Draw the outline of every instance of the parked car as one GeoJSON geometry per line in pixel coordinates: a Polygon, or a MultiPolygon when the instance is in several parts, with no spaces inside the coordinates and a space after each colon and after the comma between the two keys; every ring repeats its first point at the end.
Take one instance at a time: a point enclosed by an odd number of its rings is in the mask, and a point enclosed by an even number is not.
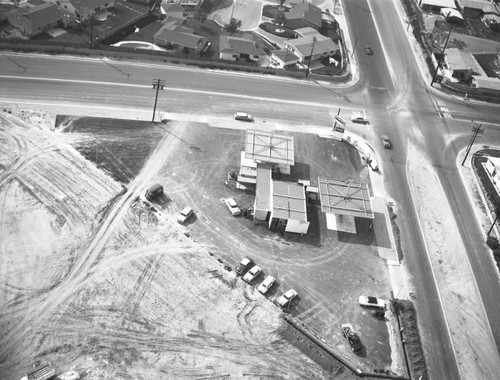
{"type": "Polygon", "coordinates": [[[276,280],[273,276],[270,275],[265,278],[265,279],[258,287],[257,289],[260,293],[265,294],[266,294],[273,285],[274,284],[276,280]]]}
{"type": "Polygon", "coordinates": [[[392,143],[387,135],[382,135],[381,137],[382,139],[383,147],[387,149],[391,149],[392,147],[392,143]]]}
{"type": "Polygon", "coordinates": [[[352,325],[350,323],[346,323],[341,325],[342,329],[342,333],[349,343],[351,347],[351,350],[355,353],[359,353],[363,350],[363,346],[358,335],[357,334],[354,330],[352,325]]]}
{"type": "Polygon", "coordinates": [[[360,123],[364,124],[368,123],[368,118],[367,120],[366,115],[360,112],[355,112],[357,113],[353,113],[351,117],[351,121],[355,123],[360,123]]]}
{"type": "Polygon", "coordinates": [[[257,266],[254,266],[244,275],[243,280],[248,283],[250,283],[259,275],[261,271],[261,267],[257,266]]]}
{"type": "Polygon", "coordinates": [[[290,289],[277,299],[277,301],[276,301],[279,306],[283,308],[290,304],[294,298],[298,295],[296,291],[294,289],[290,289]]]}
{"type": "Polygon", "coordinates": [[[193,213],[193,209],[189,207],[185,207],[180,213],[177,218],[177,222],[180,224],[184,224],[190,217],[193,213]]]}
{"type": "Polygon", "coordinates": [[[385,306],[385,301],[376,297],[370,296],[359,296],[359,304],[364,307],[369,307],[381,309],[385,309],[386,305],[385,306]]]}
{"type": "Polygon", "coordinates": [[[254,120],[253,116],[249,114],[242,112],[236,112],[234,115],[235,120],[251,122],[255,121],[254,120]]]}
{"type": "Polygon", "coordinates": [[[147,200],[151,200],[157,196],[163,194],[163,186],[157,183],[153,185],[146,190],[145,197],[147,200]]]}
{"type": "Polygon", "coordinates": [[[365,53],[368,55],[373,55],[373,51],[371,47],[368,45],[366,45],[365,48],[365,53]]]}
{"type": "Polygon", "coordinates": [[[237,216],[241,214],[241,211],[238,206],[236,202],[233,198],[228,198],[224,200],[226,201],[225,202],[230,211],[233,216],[237,216]]]}
{"type": "Polygon", "coordinates": [[[235,272],[240,275],[242,275],[252,264],[253,266],[253,262],[250,258],[246,257],[242,259],[235,269],[235,272]]]}

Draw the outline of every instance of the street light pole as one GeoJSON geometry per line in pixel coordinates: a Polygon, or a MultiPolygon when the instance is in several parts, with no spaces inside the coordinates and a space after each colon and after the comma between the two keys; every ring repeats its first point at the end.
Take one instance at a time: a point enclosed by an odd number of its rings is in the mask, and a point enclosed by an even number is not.
{"type": "Polygon", "coordinates": [[[162,90],[164,89],[165,81],[163,80],[158,79],[154,79],[153,82],[153,89],[156,89],[156,93],[154,107],[152,119],[153,124],[155,120],[155,115],[157,103],[158,95],[160,89],[162,90]]]}
{"type": "Polygon", "coordinates": [[[442,50],[441,57],[439,61],[432,79],[431,83],[431,87],[432,87],[436,79],[438,71],[444,60],[445,54],[445,50],[448,44],[451,33],[453,29],[453,25],[450,25],[450,30],[447,37],[445,44],[442,50]]]}

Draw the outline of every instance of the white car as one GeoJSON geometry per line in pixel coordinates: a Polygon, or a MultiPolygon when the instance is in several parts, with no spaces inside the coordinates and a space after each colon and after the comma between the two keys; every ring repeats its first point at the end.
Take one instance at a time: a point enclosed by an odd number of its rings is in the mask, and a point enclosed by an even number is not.
{"type": "Polygon", "coordinates": [[[294,289],[291,289],[286,292],[280,297],[276,301],[279,306],[283,308],[287,306],[298,294],[294,289]]]}
{"type": "Polygon", "coordinates": [[[178,216],[177,218],[177,222],[180,224],[184,224],[189,218],[193,213],[193,209],[189,207],[185,207],[178,216]]]}
{"type": "Polygon", "coordinates": [[[368,296],[359,296],[359,304],[364,307],[368,307],[381,309],[385,309],[386,305],[385,306],[385,301],[376,297],[368,296]]]}
{"type": "Polygon", "coordinates": [[[233,198],[228,198],[224,200],[226,201],[225,202],[230,211],[233,216],[237,216],[241,214],[241,211],[238,206],[236,202],[233,198]]]}
{"type": "Polygon", "coordinates": [[[351,121],[355,123],[360,123],[364,124],[368,123],[368,120],[365,115],[359,112],[355,113],[353,113],[351,117],[351,121]]]}
{"type": "Polygon", "coordinates": [[[247,272],[243,278],[244,281],[248,283],[250,283],[259,275],[261,271],[261,267],[257,266],[254,266],[247,272]]]}
{"type": "Polygon", "coordinates": [[[273,276],[270,275],[265,278],[265,280],[258,286],[257,290],[262,294],[266,294],[273,285],[274,284],[276,280],[273,276]]]}
{"type": "Polygon", "coordinates": [[[249,114],[242,112],[236,112],[234,115],[235,120],[251,122],[255,121],[254,120],[253,116],[249,114]]]}

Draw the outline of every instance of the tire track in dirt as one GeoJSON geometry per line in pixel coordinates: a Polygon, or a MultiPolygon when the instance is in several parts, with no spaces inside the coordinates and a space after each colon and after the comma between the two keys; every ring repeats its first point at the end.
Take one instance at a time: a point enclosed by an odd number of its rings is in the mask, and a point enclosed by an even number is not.
{"type": "MultiPolygon", "coordinates": [[[[4,360],[9,354],[13,354],[16,349],[21,349],[20,344],[32,328],[35,314],[38,323],[47,319],[71,297],[79,287],[80,283],[86,278],[101,256],[101,252],[112,233],[116,225],[128,211],[130,205],[145,182],[161,169],[179,142],[178,138],[174,138],[169,134],[165,134],[164,138],[159,143],[156,149],[137,177],[132,181],[126,194],[116,202],[92,238],[87,249],[76,262],[71,271],[54,290],[30,305],[24,317],[16,323],[14,327],[3,336],[0,342],[0,361],[4,360]]],[[[185,123],[176,123],[177,135],[182,133],[185,123]]]]}

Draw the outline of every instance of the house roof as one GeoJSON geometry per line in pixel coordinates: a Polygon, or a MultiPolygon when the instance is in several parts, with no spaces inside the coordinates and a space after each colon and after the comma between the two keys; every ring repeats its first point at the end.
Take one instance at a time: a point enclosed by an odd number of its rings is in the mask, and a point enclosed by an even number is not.
{"type": "Polygon", "coordinates": [[[19,8],[13,11],[7,13],[8,18],[16,18],[14,19],[24,18],[28,19],[31,23],[31,27],[33,30],[42,28],[45,26],[50,25],[62,19],[64,12],[55,5],[50,3],[45,3],[40,5],[32,7],[27,7],[19,8]]]}
{"type": "Polygon", "coordinates": [[[221,35],[219,42],[219,52],[234,53],[238,54],[261,55],[264,51],[258,47],[255,41],[246,39],[245,38],[235,37],[225,35],[221,35]]]}
{"type": "Polygon", "coordinates": [[[301,28],[295,29],[295,31],[299,36],[303,37],[309,35],[313,35],[318,34],[318,31],[311,27],[303,27],[305,28],[301,28]]]}
{"type": "Polygon", "coordinates": [[[474,83],[477,88],[491,89],[500,91],[500,79],[496,78],[488,77],[474,76],[474,83]]]}
{"type": "Polygon", "coordinates": [[[303,57],[307,57],[311,55],[311,50],[313,50],[313,54],[320,54],[325,52],[338,50],[339,46],[330,38],[317,33],[316,35],[308,35],[304,37],[300,37],[295,39],[286,40],[285,43],[294,47],[303,57]],[[313,39],[316,38],[316,41],[314,45],[314,49],[312,49],[313,39]]]}
{"type": "Polygon", "coordinates": [[[480,66],[475,59],[472,54],[463,52],[457,48],[450,48],[446,50],[446,61],[450,66],[452,71],[461,71],[470,69],[474,72],[481,75],[486,75],[483,70],[480,66]]]}
{"type": "Polygon", "coordinates": [[[69,1],[75,8],[78,12],[83,14],[85,13],[92,14],[95,9],[106,5],[114,2],[114,0],[69,0],[69,1]]]}
{"type": "Polygon", "coordinates": [[[321,26],[321,22],[322,16],[320,8],[310,3],[306,2],[307,3],[302,3],[294,5],[290,11],[285,14],[286,20],[298,20],[305,19],[309,21],[313,24],[319,27],[321,26]]]}
{"type": "Polygon", "coordinates": [[[463,20],[463,17],[459,11],[455,9],[449,8],[441,8],[440,12],[441,14],[442,15],[447,18],[453,18],[463,20]]]}
{"type": "Polygon", "coordinates": [[[321,207],[322,212],[374,219],[374,215],[371,207],[371,203],[367,184],[353,182],[349,181],[323,178],[319,177],[318,179],[321,207]]]}
{"type": "Polygon", "coordinates": [[[175,30],[170,30],[166,24],[153,36],[154,40],[159,40],[160,42],[173,44],[192,49],[200,49],[204,47],[207,41],[205,37],[197,35],[187,32],[175,30]]]}
{"type": "Polygon", "coordinates": [[[184,13],[184,8],[178,3],[165,3],[160,6],[164,9],[164,11],[167,13],[184,13]]]}
{"type": "Polygon", "coordinates": [[[247,130],[245,141],[245,154],[246,158],[250,158],[259,161],[270,163],[292,165],[294,164],[294,141],[292,136],[280,133],[252,130],[247,130]]]}
{"type": "Polygon", "coordinates": [[[284,63],[285,65],[290,64],[296,63],[298,61],[299,57],[298,57],[288,49],[279,49],[281,50],[276,50],[272,52],[272,55],[277,59],[278,59],[284,63]]]}
{"type": "Polygon", "coordinates": [[[271,207],[271,198],[272,178],[272,174],[271,169],[269,165],[259,165],[257,168],[257,172],[256,176],[257,180],[256,189],[256,202],[255,207],[259,210],[265,210],[270,211],[271,207]]]}
{"type": "Polygon", "coordinates": [[[454,0],[421,0],[421,6],[427,5],[429,6],[445,8],[451,8],[456,9],[456,6],[454,0]]]}
{"type": "Polygon", "coordinates": [[[307,212],[305,188],[302,184],[280,181],[272,181],[272,210],[274,218],[289,219],[300,221],[307,221],[307,212]]]}
{"type": "Polygon", "coordinates": [[[457,0],[458,6],[462,9],[467,8],[481,10],[484,12],[488,11],[491,12],[495,13],[495,9],[494,5],[487,1],[473,0],[457,0]]]}

